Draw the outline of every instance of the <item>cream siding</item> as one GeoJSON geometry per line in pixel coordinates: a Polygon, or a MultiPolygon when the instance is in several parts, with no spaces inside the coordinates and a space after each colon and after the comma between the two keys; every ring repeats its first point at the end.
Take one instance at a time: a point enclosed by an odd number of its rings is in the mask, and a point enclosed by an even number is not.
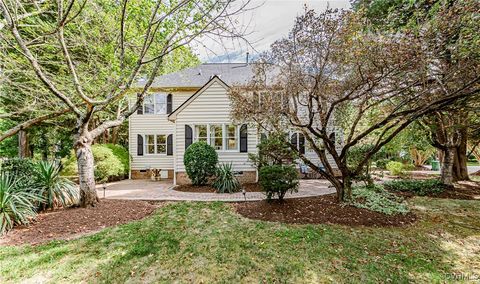
{"type": "MultiPolygon", "coordinates": [[[[174,169],[174,158],[175,152],[170,156],[163,154],[148,155],[144,150],[144,156],[137,156],[137,135],[156,134],[166,134],[164,135],[174,134],[174,130],[175,128],[174,123],[169,121],[166,114],[161,115],[147,114],[139,115],[135,113],[129,117],[129,149],[131,156],[131,170],[140,170],[152,168],[163,169],[174,169]]],[[[174,110],[189,98],[194,93],[192,92],[172,92],[172,110],[174,110]]],[[[175,148],[175,136],[174,138],[174,150],[175,148]]]]}
{"type": "MultiPolygon", "coordinates": [[[[185,172],[183,160],[185,149],[185,125],[189,125],[193,128],[194,124],[227,124],[231,123],[230,112],[230,100],[229,100],[226,87],[221,84],[216,80],[213,80],[210,86],[209,86],[193,100],[181,111],[176,115],[176,152],[176,172],[185,172]]],[[[219,163],[232,163],[234,171],[253,171],[255,170],[248,158],[248,153],[241,153],[238,150],[234,151],[221,151],[217,151],[219,158],[219,163]]],[[[256,146],[257,142],[256,127],[248,125],[248,152],[254,154],[257,150],[256,146]]]]}

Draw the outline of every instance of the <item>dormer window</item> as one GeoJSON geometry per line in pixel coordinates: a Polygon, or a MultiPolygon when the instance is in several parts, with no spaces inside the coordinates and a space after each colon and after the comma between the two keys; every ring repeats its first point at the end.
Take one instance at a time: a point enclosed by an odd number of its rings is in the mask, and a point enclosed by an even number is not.
{"type": "Polygon", "coordinates": [[[165,94],[154,94],[147,96],[144,101],[143,108],[144,109],[143,114],[166,114],[167,112],[167,95],[165,94]]]}

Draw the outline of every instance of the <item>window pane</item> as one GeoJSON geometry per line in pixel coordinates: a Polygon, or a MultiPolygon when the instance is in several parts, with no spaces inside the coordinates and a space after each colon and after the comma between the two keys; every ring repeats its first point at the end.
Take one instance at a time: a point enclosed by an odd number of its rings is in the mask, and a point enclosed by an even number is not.
{"type": "Polygon", "coordinates": [[[221,137],[216,137],[218,138],[213,137],[212,136],[210,141],[211,141],[210,145],[216,150],[223,150],[223,138],[221,137]]]}
{"type": "Polygon", "coordinates": [[[228,138],[227,141],[227,149],[230,150],[237,150],[237,139],[235,138],[228,138]]]}
{"type": "Polygon", "coordinates": [[[165,154],[166,152],[166,148],[165,144],[157,144],[157,154],[165,154]]]}
{"type": "Polygon", "coordinates": [[[166,95],[164,94],[155,94],[155,113],[158,114],[166,114],[166,95]]]}
{"type": "Polygon", "coordinates": [[[166,142],[166,136],[164,135],[157,135],[157,144],[165,144],[166,142]]]}
{"type": "Polygon", "coordinates": [[[145,97],[144,102],[144,114],[153,114],[154,112],[154,100],[152,95],[149,95],[145,97]]]}
{"type": "Polygon", "coordinates": [[[166,95],[164,94],[156,94],[155,97],[155,102],[158,104],[165,104],[166,102],[166,95]]]}
{"type": "Polygon", "coordinates": [[[154,105],[152,104],[144,104],[144,114],[154,114],[154,105]]]}
{"type": "Polygon", "coordinates": [[[146,135],[147,144],[153,144],[155,143],[154,138],[156,136],[152,135],[146,135]]]}
{"type": "Polygon", "coordinates": [[[211,137],[222,137],[222,125],[211,125],[210,128],[210,133],[211,137]]]}
{"type": "Polygon", "coordinates": [[[196,125],[195,128],[195,137],[197,141],[207,141],[207,126],[205,125],[196,125]]]}
{"type": "Polygon", "coordinates": [[[147,145],[147,153],[150,154],[154,154],[155,152],[155,146],[153,145],[147,145]]]}
{"type": "Polygon", "coordinates": [[[223,148],[223,132],[222,125],[211,125],[210,128],[210,145],[215,148],[214,149],[218,150],[222,150],[223,148]]]}
{"type": "Polygon", "coordinates": [[[166,105],[164,104],[157,104],[156,107],[156,114],[166,114],[166,105]]]}
{"type": "Polygon", "coordinates": [[[146,104],[152,104],[154,103],[153,96],[154,95],[149,95],[145,97],[144,102],[146,104]]]}
{"type": "Polygon", "coordinates": [[[234,125],[228,125],[227,128],[227,137],[231,137],[232,138],[236,137],[236,126],[234,125]]]}

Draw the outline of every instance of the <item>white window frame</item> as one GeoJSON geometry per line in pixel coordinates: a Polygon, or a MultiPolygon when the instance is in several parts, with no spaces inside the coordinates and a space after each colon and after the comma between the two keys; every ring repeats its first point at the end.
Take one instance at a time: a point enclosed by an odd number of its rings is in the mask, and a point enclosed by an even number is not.
{"type": "Polygon", "coordinates": [[[224,138],[225,142],[224,143],[224,150],[227,151],[233,152],[235,151],[239,151],[240,149],[240,129],[239,125],[233,124],[224,124],[224,130],[225,128],[224,135],[225,133],[224,138]],[[230,138],[228,135],[228,130],[227,130],[229,125],[231,125],[235,126],[235,137],[234,137],[236,141],[236,149],[227,149],[228,145],[228,139],[230,138]]]}
{"type": "Polygon", "coordinates": [[[221,151],[216,149],[217,152],[239,152],[240,150],[240,132],[239,134],[240,129],[239,125],[231,123],[198,123],[200,124],[195,124],[191,125],[192,127],[193,143],[198,141],[197,133],[196,128],[198,126],[207,126],[207,144],[213,146],[211,142],[210,127],[214,125],[221,125],[222,127],[222,141],[223,143],[221,151]],[[235,133],[236,131],[236,138],[237,142],[236,149],[227,149],[227,136],[226,138],[227,132],[227,126],[230,125],[234,125],[236,128],[235,133]]]}
{"type": "Polygon", "coordinates": [[[148,97],[153,99],[153,104],[154,108],[153,109],[153,113],[148,113],[146,112],[145,103],[145,99],[142,105],[144,115],[163,115],[167,114],[167,98],[168,94],[164,93],[151,93],[153,94],[149,94],[148,97]],[[163,103],[157,103],[157,96],[161,96],[164,98],[163,103]],[[164,105],[164,112],[158,113],[160,107],[158,106],[160,105],[164,105]]]}
{"type": "Polygon", "coordinates": [[[207,132],[209,144],[217,151],[222,151],[226,148],[225,141],[225,125],[220,123],[216,124],[209,124],[208,127],[208,131],[207,132]],[[213,126],[218,127],[219,125],[221,133],[220,137],[215,136],[211,136],[214,135],[211,130],[212,127],[215,127],[213,126]],[[214,141],[219,138],[220,138],[221,142],[221,147],[220,149],[216,149],[217,146],[215,145],[214,141]]]}
{"type": "Polygon", "coordinates": [[[169,134],[145,134],[143,135],[144,141],[144,154],[147,155],[153,156],[154,155],[167,155],[167,149],[168,145],[167,140],[169,134]],[[149,135],[154,136],[154,145],[153,143],[154,149],[154,153],[149,153],[148,150],[148,145],[152,145],[153,144],[149,144],[147,140],[147,136],[151,136],[149,135]],[[157,142],[158,140],[157,136],[164,136],[165,138],[165,144],[158,144],[157,142]],[[158,146],[156,145],[165,145],[165,152],[159,153],[158,152],[158,146]]]}
{"type": "Polygon", "coordinates": [[[205,142],[210,145],[209,141],[210,135],[210,128],[209,130],[210,125],[208,124],[197,124],[193,125],[193,142],[197,142],[201,140],[198,139],[200,138],[207,140],[205,142]],[[206,128],[206,136],[198,137],[197,132],[197,126],[205,126],[206,128]]]}

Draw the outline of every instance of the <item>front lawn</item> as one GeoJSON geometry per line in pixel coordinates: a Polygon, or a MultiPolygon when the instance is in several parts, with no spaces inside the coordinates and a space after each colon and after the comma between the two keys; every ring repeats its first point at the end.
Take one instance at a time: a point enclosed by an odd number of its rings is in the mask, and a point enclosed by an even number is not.
{"type": "Polygon", "coordinates": [[[231,205],[223,203],[195,203],[191,202],[173,203],[159,208],[155,214],[143,220],[104,230],[99,233],[71,241],[58,241],[39,246],[0,247],[0,283],[21,281],[40,282],[170,282],[177,280],[182,283],[241,282],[248,283],[271,282],[391,282],[395,283],[420,282],[427,283],[449,281],[449,273],[480,274],[480,214],[478,201],[417,198],[412,199],[420,219],[416,224],[407,227],[389,228],[348,227],[339,225],[290,225],[245,219],[236,213],[231,205]]]}

